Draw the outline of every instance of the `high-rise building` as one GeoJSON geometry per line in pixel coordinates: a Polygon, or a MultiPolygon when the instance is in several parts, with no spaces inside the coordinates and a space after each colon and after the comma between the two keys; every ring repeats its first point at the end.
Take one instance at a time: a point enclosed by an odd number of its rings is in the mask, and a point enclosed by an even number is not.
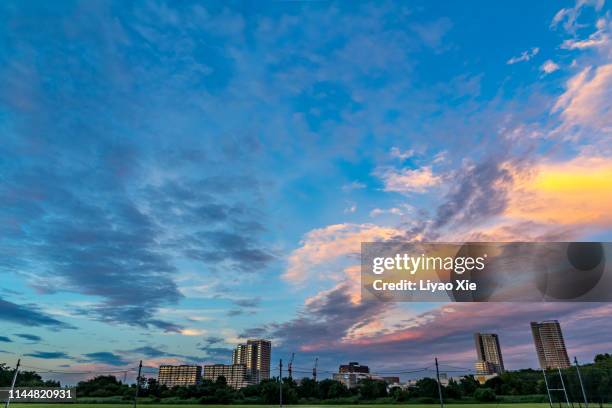
{"type": "Polygon", "coordinates": [[[271,341],[259,339],[257,340],[248,340],[246,344],[241,344],[237,346],[233,352],[232,359],[232,364],[243,364],[250,372],[255,382],[258,383],[263,380],[270,378],[271,341]]]}
{"type": "Polygon", "coordinates": [[[217,381],[219,377],[224,377],[228,385],[236,389],[239,389],[254,383],[250,372],[244,364],[233,364],[229,365],[219,364],[213,365],[204,365],[204,379],[213,381],[217,381]]]}
{"type": "Polygon", "coordinates": [[[173,366],[171,365],[162,365],[159,367],[158,378],[158,383],[161,385],[165,385],[170,388],[177,386],[185,386],[198,384],[200,382],[202,375],[202,366],[186,365],[173,366]]]}
{"type": "Polygon", "coordinates": [[[481,375],[500,374],[504,372],[504,364],[498,335],[490,333],[475,333],[474,337],[477,354],[477,361],[475,365],[477,373],[481,375]]]}
{"type": "Polygon", "coordinates": [[[566,368],[570,367],[570,363],[560,325],[557,320],[551,320],[540,322],[531,322],[531,328],[535,346],[541,368],[546,369],[566,368]]]}

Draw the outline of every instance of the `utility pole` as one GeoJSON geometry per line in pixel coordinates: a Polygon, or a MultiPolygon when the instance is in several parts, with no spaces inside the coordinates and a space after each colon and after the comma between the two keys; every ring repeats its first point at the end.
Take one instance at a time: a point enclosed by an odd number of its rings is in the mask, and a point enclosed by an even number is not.
{"type": "Polygon", "coordinates": [[[11,389],[11,392],[8,397],[5,406],[5,408],[8,408],[10,404],[10,398],[15,386],[18,373],[20,365],[20,359],[18,359],[14,373],[12,381],[10,391],[11,389]]]}
{"type": "Polygon", "coordinates": [[[316,383],[317,379],[317,372],[318,360],[318,356],[315,360],[315,364],[313,368],[313,373],[312,371],[313,378],[316,383]]]}
{"type": "Polygon", "coordinates": [[[442,390],[440,380],[439,371],[438,360],[436,356],[435,361],[436,373],[438,388],[440,403],[440,407],[443,408],[444,408],[443,398],[442,394],[442,390]]]}
{"type": "Polygon", "coordinates": [[[574,357],[574,361],[576,368],[583,396],[585,404],[585,407],[588,408],[588,401],[585,390],[579,366],[578,361],[576,357],[574,357]]]}
{"type": "Polygon", "coordinates": [[[280,408],[284,407],[283,406],[282,395],[282,386],[283,388],[282,379],[282,359],[280,359],[279,364],[279,404],[280,408]]]}
{"type": "Polygon", "coordinates": [[[561,370],[558,366],[558,372],[560,377],[562,388],[563,391],[566,399],[566,401],[568,408],[570,407],[570,404],[568,395],[564,382],[561,370]]]}
{"type": "Polygon", "coordinates": [[[292,366],[294,359],[295,353],[292,353],[291,358],[288,364],[288,373],[289,379],[292,379],[292,366]]]}
{"type": "Polygon", "coordinates": [[[136,408],[137,404],[137,400],[139,391],[141,374],[142,368],[142,360],[140,360],[138,371],[138,374],[136,380],[136,387],[133,404],[133,408],[136,408]]]}

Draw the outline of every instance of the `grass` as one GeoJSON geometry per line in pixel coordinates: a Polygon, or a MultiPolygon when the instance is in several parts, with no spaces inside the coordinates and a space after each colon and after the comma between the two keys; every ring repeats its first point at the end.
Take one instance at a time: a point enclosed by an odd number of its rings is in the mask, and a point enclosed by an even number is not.
{"type": "MultiPolygon", "coordinates": [[[[132,404],[90,404],[68,403],[41,404],[15,403],[10,407],[31,408],[132,408],[132,404]]],[[[464,408],[474,407],[481,408],[549,408],[549,404],[533,403],[523,403],[505,404],[489,403],[487,404],[445,404],[445,407],[464,408]]],[[[433,408],[437,404],[407,404],[403,405],[397,404],[360,404],[364,405],[368,408],[398,408],[402,407],[411,408],[433,408]]],[[[227,408],[227,405],[180,405],[180,408],[227,408]]],[[[277,408],[279,405],[232,405],[233,408],[277,408]]],[[[168,408],[168,405],[154,404],[141,405],[145,408],[168,408]]],[[[333,405],[334,408],[355,408],[360,407],[360,405],[333,405]]],[[[321,405],[299,405],[298,408],[321,408],[321,405]]],[[[604,404],[603,408],[612,408],[612,404],[604,404]]],[[[598,408],[600,404],[591,405],[598,408]]]]}

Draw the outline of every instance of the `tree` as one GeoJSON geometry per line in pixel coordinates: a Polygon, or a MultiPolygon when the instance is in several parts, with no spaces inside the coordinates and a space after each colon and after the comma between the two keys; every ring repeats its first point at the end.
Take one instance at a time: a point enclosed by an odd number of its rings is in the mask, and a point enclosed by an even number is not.
{"type": "Polygon", "coordinates": [[[460,399],[462,395],[461,392],[461,388],[454,379],[450,379],[448,384],[445,388],[445,394],[448,398],[459,399],[460,399]]]}
{"type": "Polygon", "coordinates": [[[437,381],[431,378],[424,378],[416,381],[416,385],[418,392],[419,397],[425,397],[438,398],[439,396],[438,389],[438,385],[437,381]]]}
{"type": "Polygon", "coordinates": [[[300,382],[297,390],[299,398],[317,398],[318,394],[318,383],[314,379],[308,378],[303,378],[300,382]]]}
{"type": "Polygon", "coordinates": [[[372,379],[366,378],[368,379],[362,379],[359,383],[359,393],[361,398],[368,400],[379,398],[387,396],[387,383],[381,380],[372,379]]]}
{"type": "Polygon", "coordinates": [[[474,397],[477,401],[482,402],[491,402],[496,400],[496,396],[494,391],[490,388],[478,388],[474,393],[474,397]]]}
{"type": "Polygon", "coordinates": [[[459,382],[459,386],[463,395],[466,396],[472,396],[476,390],[477,389],[478,389],[480,385],[476,379],[471,375],[470,376],[466,376],[461,378],[459,382]]]}

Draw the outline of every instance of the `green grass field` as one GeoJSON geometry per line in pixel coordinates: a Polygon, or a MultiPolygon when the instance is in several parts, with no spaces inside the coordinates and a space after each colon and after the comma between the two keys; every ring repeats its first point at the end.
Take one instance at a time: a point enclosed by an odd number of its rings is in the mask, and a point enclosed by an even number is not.
{"type": "MultiPolygon", "coordinates": [[[[28,404],[23,403],[19,404],[11,404],[11,407],[28,408],[132,408],[132,404],[80,404],[76,403],[70,404],[28,404]]],[[[445,407],[453,408],[467,408],[471,407],[484,408],[549,408],[549,404],[527,403],[505,404],[446,404],[445,407]]],[[[338,408],[355,408],[359,407],[376,408],[387,408],[391,407],[398,408],[402,407],[409,408],[433,408],[438,405],[432,404],[427,405],[421,404],[404,404],[406,405],[394,404],[362,404],[360,405],[333,405],[329,407],[338,408]]],[[[227,408],[229,405],[178,405],[182,408],[227,408]]],[[[278,405],[231,405],[235,408],[278,408],[278,405]]],[[[164,405],[156,404],[144,404],[140,407],[153,408],[168,408],[168,404],[164,405]]],[[[325,405],[296,405],[296,407],[303,408],[320,408],[325,405]]],[[[612,408],[612,404],[604,404],[603,407],[608,408],[612,408]]],[[[599,404],[592,404],[592,408],[598,408],[599,404]]],[[[576,408],[579,406],[575,404],[576,408]]]]}

